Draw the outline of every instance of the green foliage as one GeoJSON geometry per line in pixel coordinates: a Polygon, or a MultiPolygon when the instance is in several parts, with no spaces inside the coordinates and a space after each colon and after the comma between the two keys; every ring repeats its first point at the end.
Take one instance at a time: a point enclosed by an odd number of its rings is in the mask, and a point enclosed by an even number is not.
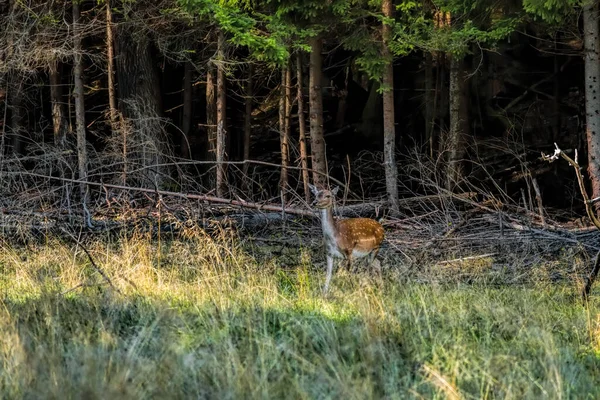
{"type": "Polygon", "coordinates": [[[560,23],[577,10],[581,6],[582,0],[523,0],[523,7],[525,11],[550,24],[556,24],[560,23]]]}
{"type": "Polygon", "coordinates": [[[462,56],[468,53],[475,42],[480,46],[489,47],[504,39],[514,32],[523,20],[523,16],[503,4],[486,0],[442,0],[434,2],[438,12],[442,12],[442,24],[435,25],[433,9],[426,13],[427,17],[423,19],[421,23],[419,47],[429,51],[442,51],[453,55],[462,56]]]}
{"type": "Polygon", "coordinates": [[[178,4],[186,10],[214,24],[225,33],[228,41],[233,44],[247,47],[253,57],[261,61],[282,65],[288,60],[289,54],[287,48],[277,35],[270,35],[259,28],[259,22],[248,8],[252,3],[242,1],[241,4],[234,0],[227,1],[211,0],[178,0],[178,4]]]}

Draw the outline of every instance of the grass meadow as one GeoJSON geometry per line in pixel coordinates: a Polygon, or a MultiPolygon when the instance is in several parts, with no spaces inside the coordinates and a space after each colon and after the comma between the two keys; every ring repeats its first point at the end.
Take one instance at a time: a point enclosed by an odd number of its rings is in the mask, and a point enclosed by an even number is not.
{"type": "Polygon", "coordinates": [[[0,258],[2,301],[0,309],[0,391],[3,399],[180,399],[184,398],[237,399],[364,399],[375,398],[398,399],[600,399],[600,323],[598,289],[586,308],[581,304],[572,285],[541,282],[522,285],[431,281],[406,279],[394,265],[387,265],[382,278],[342,271],[334,276],[331,293],[326,298],[320,294],[323,281],[322,257],[316,249],[296,249],[292,261],[282,263],[282,257],[257,256],[252,246],[243,245],[234,235],[208,236],[201,230],[190,229],[183,238],[159,242],[141,234],[85,242],[93,261],[109,276],[117,292],[96,272],[86,254],[73,244],[50,238],[36,245],[1,245],[0,258]]]}

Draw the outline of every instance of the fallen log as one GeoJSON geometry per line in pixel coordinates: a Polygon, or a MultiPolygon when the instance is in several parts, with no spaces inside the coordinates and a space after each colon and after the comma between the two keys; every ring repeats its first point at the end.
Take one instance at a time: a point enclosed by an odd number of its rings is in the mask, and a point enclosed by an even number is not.
{"type": "MultiPolygon", "coordinates": [[[[261,211],[280,212],[278,213],[310,217],[314,217],[318,216],[316,211],[278,205],[257,203],[243,200],[239,198],[236,200],[207,195],[175,192],[162,190],[103,183],[51,176],[30,172],[19,172],[19,174],[41,178],[77,184],[83,183],[90,186],[100,187],[104,189],[108,188],[127,191],[133,191],[158,195],[163,196],[169,196],[192,200],[199,200],[209,203],[233,206],[254,209],[261,211]]],[[[418,196],[409,198],[399,199],[399,204],[409,204],[414,202],[427,201],[439,201],[442,197],[446,197],[464,199],[470,199],[477,195],[473,192],[466,192],[458,194],[452,193],[447,193],[432,195],[418,196]]],[[[369,209],[376,210],[387,207],[387,201],[382,200],[368,203],[363,203],[339,207],[336,208],[336,213],[343,215],[364,212],[369,209]]]]}

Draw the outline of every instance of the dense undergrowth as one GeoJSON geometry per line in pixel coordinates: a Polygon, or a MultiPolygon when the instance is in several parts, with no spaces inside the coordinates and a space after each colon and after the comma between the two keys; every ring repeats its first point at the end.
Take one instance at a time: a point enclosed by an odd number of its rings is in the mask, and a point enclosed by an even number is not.
{"type": "Polygon", "coordinates": [[[87,247],[96,264],[105,271],[119,292],[109,286],[94,269],[84,251],[56,239],[37,246],[14,246],[4,243],[0,249],[2,304],[0,312],[0,390],[3,398],[141,398],[335,398],[354,399],[377,398],[600,398],[600,316],[597,290],[587,308],[578,301],[573,287],[565,284],[490,285],[484,280],[469,284],[458,281],[442,284],[437,280],[415,282],[399,276],[391,264],[381,279],[364,272],[356,274],[341,272],[334,277],[332,294],[324,298],[320,292],[324,275],[316,255],[308,249],[297,249],[296,265],[281,265],[280,258],[260,256],[226,232],[217,239],[192,229],[185,238],[159,242],[141,235],[88,242],[87,247]]]}

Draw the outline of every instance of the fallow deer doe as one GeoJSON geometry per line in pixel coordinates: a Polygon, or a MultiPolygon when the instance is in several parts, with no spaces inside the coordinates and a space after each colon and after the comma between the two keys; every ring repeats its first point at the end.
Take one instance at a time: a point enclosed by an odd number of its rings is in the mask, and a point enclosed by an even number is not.
{"type": "Polygon", "coordinates": [[[332,276],[334,258],[342,258],[346,261],[346,265],[349,271],[353,258],[368,257],[368,267],[374,262],[384,238],[384,230],[381,224],[371,218],[353,218],[334,220],[332,210],[338,186],[331,190],[319,189],[313,185],[308,185],[315,196],[314,204],[316,208],[320,209],[323,234],[327,257],[327,274],[323,293],[327,293],[332,276]]]}

